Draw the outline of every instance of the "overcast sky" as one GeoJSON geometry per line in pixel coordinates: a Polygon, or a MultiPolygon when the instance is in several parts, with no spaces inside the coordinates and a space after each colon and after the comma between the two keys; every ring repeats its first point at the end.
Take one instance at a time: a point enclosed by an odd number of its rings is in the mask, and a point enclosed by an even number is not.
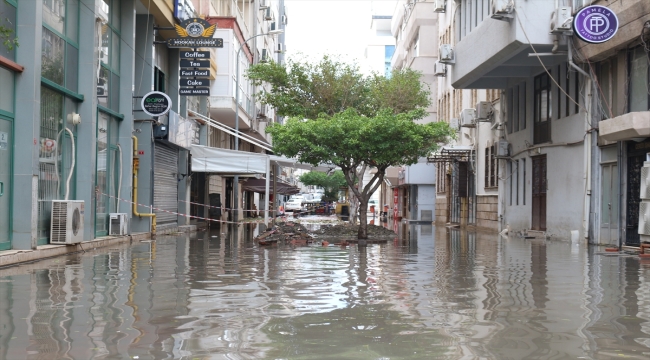
{"type": "Polygon", "coordinates": [[[286,37],[287,57],[294,57],[297,53],[302,53],[310,58],[319,58],[324,54],[339,54],[346,60],[356,60],[362,64],[364,57],[364,53],[370,32],[372,0],[285,0],[288,16],[288,23],[286,31],[286,37]]]}

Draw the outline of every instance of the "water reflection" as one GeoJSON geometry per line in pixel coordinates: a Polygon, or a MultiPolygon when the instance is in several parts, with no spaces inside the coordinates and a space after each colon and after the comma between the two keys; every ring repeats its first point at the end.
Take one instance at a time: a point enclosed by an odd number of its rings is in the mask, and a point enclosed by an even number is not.
{"type": "Polygon", "coordinates": [[[162,236],[153,241],[93,251],[0,270],[0,359],[104,359],[229,358],[292,359],[571,358],[650,357],[650,266],[633,256],[610,256],[595,249],[562,243],[501,237],[427,225],[385,224],[398,231],[393,242],[365,247],[282,246],[259,247],[252,239],[263,230],[258,225],[220,228],[190,236],[162,236]]]}

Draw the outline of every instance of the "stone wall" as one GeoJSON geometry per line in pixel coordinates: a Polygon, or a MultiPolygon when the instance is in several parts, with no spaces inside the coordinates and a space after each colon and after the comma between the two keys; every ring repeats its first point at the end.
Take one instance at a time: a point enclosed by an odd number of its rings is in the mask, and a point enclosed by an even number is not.
{"type": "Polygon", "coordinates": [[[477,196],[477,212],[476,216],[477,220],[476,227],[483,230],[494,231],[498,231],[499,220],[498,215],[498,195],[484,195],[482,196],[477,196]]]}
{"type": "Polygon", "coordinates": [[[439,224],[444,224],[448,222],[447,215],[447,197],[445,193],[436,195],[435,210],[435,222],[439,224]]]}

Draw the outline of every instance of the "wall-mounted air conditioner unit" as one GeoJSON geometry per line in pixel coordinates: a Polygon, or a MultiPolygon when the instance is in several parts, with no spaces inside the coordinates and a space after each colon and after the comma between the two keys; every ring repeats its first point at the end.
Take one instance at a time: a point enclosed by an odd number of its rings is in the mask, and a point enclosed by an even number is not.
{"type": "Polygon", "coordinates": [[[515,0],[492,0],[491,13],[491,18],[499,20],[508,20],[514,17],[513,13],[515,8],[514,3],[515,0]]]}
{"type": "Polygon", "coordinates": [[[284,53],[286,50],[286,48],[284,44],[277,44],[276,47],[276,51],[274,52],[279,53],[284,53]]]}
{"type": "Polygon", "coordinates": [[[554,12],[551,21],[551,34],[564,34],[572,31],[572,24],[573,20],[571,7],[558,7],[554,12]]]}
{"type": "Polygon", "coordinates": [[[454,51],[451,45],[449,44],[442,44],[439,48],[439,61],[444,64],[454,64],[455,62],[455,56],[454,51]]]}
{"type": "Polygon", "coordinates": [[[504,139],[499,139],[497,143],[496,152],[496,158],[509,158],[509,143],[504,139]]]}
{"type": "Polygon", "coordinates": [[[476,104],[476,117],[478,121],[492,121],[494,118],[494,109],[491,102],[487,101],[481,101],[476,104]]]}
{"type": "Polygon", "coordinates": [[[459,118],[451,118],[449,123],[451,128],[456,131],[460,131],[460,122],[459,118]]]}
{"type": "Polygon", "coordinates": [[[50,232],[50,244],[64,244],[68,245],[83,242],[84,216],[84,200],[52,200],[52,208],[50,232]]]}
{"type": "Polygon", "coordinates": [[[434,12],[440,13],[444,13],[445,12],[446,4],[446,0],[434,0],[434,12]]]}
{"type": "Polygon", "coordinates": [[[109,235],[116,236],[123,236],[128,234],[128,221],[126,213],[109,213],[109,235]]]}
{"type": "Polygon", "coordinates": [[[260,0],[260,4],[259,9],[261,10],[265,10],[269,8],[268,0],[260,0]]]}
{"type": "Polygon", "coordinates": [[[264,20],[269,21],[273,20],[273,14],[270,8],[267,8],[265,11],[264,20]]]}
{"type": "Polygon", "coordinates": [[[476,126],[475,117],[476,119],[476,110],[471,108],[467,108],[469,109],[464,109],[461,111],[460,118],[461,127],[467,127],[471,128],[476,126]]]}
{"type": "Polygon", "coordinates": [[[444,77],[446,76],[446,65],[440,62],[441,61],[436,61],[434,64],[434,74],[435,76],[444,77]]]}
{"type": "Polygon", "coordinates": [[[283,25],[287,25],[288,23],[288,19],[287,15],[282,15],[281,18],[281,22],[283,25]]]}
{"type": "Polygon", "coordinates": [[[260,108],[258,110],[257,118],[260,122],[264,122],[268,121],[267,113],[268,111],[268,105],[266,104],[261,104],[260,108]]]}

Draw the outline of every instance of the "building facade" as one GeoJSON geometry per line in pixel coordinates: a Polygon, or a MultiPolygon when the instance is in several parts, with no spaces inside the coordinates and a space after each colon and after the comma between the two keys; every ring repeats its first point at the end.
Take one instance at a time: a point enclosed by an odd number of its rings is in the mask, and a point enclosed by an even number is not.
{"type": "MultiPolygon", "coordinates": [[[[0,249],[33,249],[49,243],[53,202],[57,200],[82,201],[80,211],[83,221],[79,229],[84,242],[109,235],[112,213],[123,213],[129,224],[127,233],[146,232],[176,228],[190,224],[191,199],[200,199],[199,204],[210,204],[210,190],[226,199],[228,185],[224,179],[215,186],[205,178],[193,173],[191,167],[191,146],[199,144],[231,148],[235,138],[243,138],[242,151],[264,151],[270,141],[264,134],[264,121],[276,121],[272,109],[266,109],[254,100],[255,89],[243,80],[239,82],[241,118],[240,133],[232,134],[235,80],[232,64],[243,37],[264,34],[286,20],[276,1],[245,2],[209,0],[183,1],[161,0],[59,0],[25,1],[1,0],[2,25],[14,34],[20,44],[12,47],[0,46],[0,249]],[[178,36],[173,26],[193,16],[216,22],[221,19],[232,24],[219,31],[228,47],[203,49],[210,52],[210,76],[213,97],[180,96],[180,60],[182,49],[168,47],[165,41],[178,36]],[[164,92],[171,100],[171,111],[155,119],[141,110],[141,98],[152,91],[164,92]],[[222,110],[220,95],[230,96],[230,110],[222,110]],[[203,198],[193,197],[197,188],[204,189],[203,198]],[[216,66],[221,63],[230,64],[223,69],[216,66]]],[[[243,63],[277,58],[280,48],[274,35],[260,35],[255,43],[246,43],[241,59],[243,63]]],[[[252,207],[253,195],[242,194],[247,206],[252,207]]]]}
{"type": "MultiPolygon", "coordinates": [[[[450,40],[456,62],[444,66],[451,85],[459,89],[500,89],[499,114],[492,122],[489,131],[479,133],[488,134],[496,144],[499,228],[515,232],[530,233],[536,231],[550,238],[584,240],[594,244],[639,244],[638,230],[639,215],[641,167],[647,152],[648,124],[648,105],[646,89],[648,82],[645,19],[650,12],[646,2],[604,1],[567,1],[545,2],[503,1],[492,2],[486,1],[446,1],[446,13],[450,14],[454,35],[450,40]],[[608,8],[618,16],[619,30],[610,41],[590,45],[576,37],[570,25],[573,16],[587,5],[600,5],[608,8]]],[[[485,164],[491,157],[478,155],[485,164]]]]}

